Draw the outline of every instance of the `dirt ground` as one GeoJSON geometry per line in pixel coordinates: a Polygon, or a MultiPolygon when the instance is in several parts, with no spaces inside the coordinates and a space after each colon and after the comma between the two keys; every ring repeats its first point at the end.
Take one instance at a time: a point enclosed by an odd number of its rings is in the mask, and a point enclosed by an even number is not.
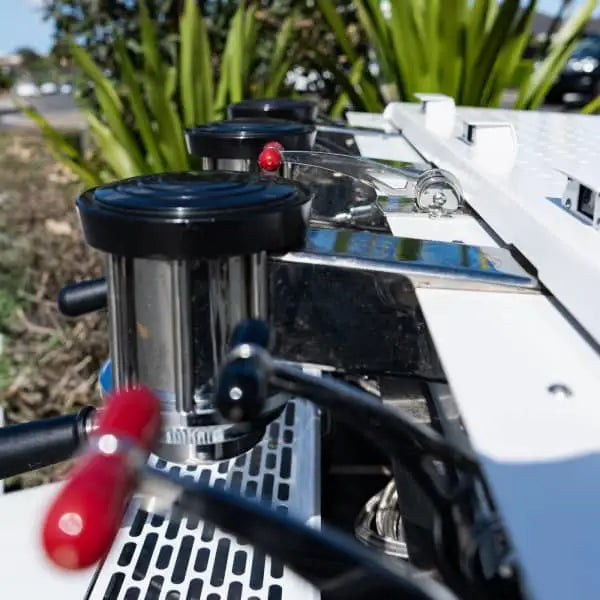
{"type": "MultiPolygon", "coordinates": [[[[84,244],[74,205],[80,185],[51,157],[38,133],[1,132],[0,138],[0,400],[6,424],[54,416],[61,413],[76,411],[80,405],[98,402],[97,375],[100,364],[107,354],[105,314],[98,314],[75,320],[60,316],[56,306],[57,291],[66,283],[98,276],[102,269],[101,256],[84,244]]],[[[7,482],[7,488],[33,485],[56,478],[64,471],[63,467],[44,469],[7,482]]]]}

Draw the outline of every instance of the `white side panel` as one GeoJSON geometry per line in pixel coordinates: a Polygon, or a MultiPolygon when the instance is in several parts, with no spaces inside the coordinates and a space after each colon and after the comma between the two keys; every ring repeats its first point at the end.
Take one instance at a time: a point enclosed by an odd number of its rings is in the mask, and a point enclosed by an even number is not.
{"type": "Polygon", "coordinates": [[[551,302],[544,296],[418,289],[417,294],[473,446],[479,455],[489,484],[514,545],[533,599],[538,600],[597,600],[600,588],[600,522],[598,515],[600,500],[600,358],[551,302]],[[553,393],[548,389],[557,384],[568,387],[567,394],[553,393]]]}
{"type": "MultiPolygon", "coordinates": [[[[385,137],[378,138],[371,135],[360,136],[356,134],[355,138],[357,145],[362,156],[369,158],[384,160],[394,160],[410,162],[423,162],[422,158],[408,142],[403,137],[399,136],[395,138],[385,137]]],[[[347,121],[351,126],[385,130],[386,128],[386,123],[382,115],[377,115],[368,113],[350,112],[347,115],[347,121]]]]}
{"type": "Polygon", "coordinates": [[[430,160],[454,173],[460,180],[469,203],[506,243],[513,243],[538,270],[540,279],[591,335],[600,343],[600,322],[597,309],[600,304],[600,234],[589,225],[583,223],[560,206],[560,198],[566,183],[566,177],[557,171],[556,167],[564,168],[569,161],[593,173],[600,158],[600,119],[592,116],[463,108],[459,108],[453,134],[446,138],[427,131],[417,105],[395,103],[388,106],[386,113],[408,138],[430,160]],[[519,148],[515,166],[508,174],[494,173],[494,158],[478,163],[472,148],[460,138],[463,128],[462,120],[485,120],[491,117],[511,122],[515,127],[519,148]]]}
{"type": "Polygon", "coordinates": [[[95,570],[91,568],[80,572],[71,572],[60,570],[50,564],[43,553],[41,543],[41,526],[45,513],[57,491],[60,484],[49,484],[18,492],[13,492],[0,496],[0,530],[1,534],[0,565],[0,597],[4,599],[32,599],[82,600],[85,596],[95,570]]]}

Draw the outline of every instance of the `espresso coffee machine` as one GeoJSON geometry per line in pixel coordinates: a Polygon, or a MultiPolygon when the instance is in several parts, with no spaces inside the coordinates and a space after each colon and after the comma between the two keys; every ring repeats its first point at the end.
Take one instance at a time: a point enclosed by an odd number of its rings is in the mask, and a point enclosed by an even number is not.
{"type": "MultiPolygon", "coordinates": [[[[76,201],[86,242],[106,254],[106,279],[68,286],[60,296],[61,310],[72,316],[107,306],[111,356],[100,376],[103,394],[139,383],[160,399],[163,426],[148,464],[182,483],[195,483],[257,499],[279,516],[292,515],[318,529],[319,515],[330,516],[329,506],[345,505],[335,519],[367,545],[404,562],[409,555],[422,570],[435,569],[455,592],[493,582],[508,551],[494,516],[468,450],[454,449],[424,423],[439,421],[445,435],[451,427],[441,412],[429,411],[421,396],[408,404],[418,424],[407,421],[402,412],[417,382],[444,382],[445,376],[416,295],[417,289],[480,290],[528,293],[538,284],[505,249],[393,237],[386,224],[385,213],[399,212],[443,219],[468,211],[454,176],[425,163],[390,165],[342,152],[337,126],[274,120],[230,112],[231,120],[188,130],[187,145],[202,167],[199,172],[142,176],[88,190],[76,201]],[[374,535],[365,524],[374,513],[365,502],[385,485],[399,505],[386,536],[374,535]],[[456,479],[469,492],[457,502],[448,490],[439,492],[421,472],[419,448],[435,457],[432,468],[452,480],[457,475],[439,460],[469,471],[456,479]],[[333,464],[340,474],[366,465],[378,476],[361,492],[346,475],[319,477],[324,464],[333,464]],[[275,141],[282,160],[276,171],[265,172],[257,161],[261,151],[275,141]],[[467,568],[459,565],[465,547],[472,548],[467,568]],[[449,567],[431,557],[454,556],[449,567]],[[241,328],[244,323],[263,323],[267,329],[241,328]],[[471,525],[485,523],[483,535],[471,525]],[[487,571],[479,574],[482,553],[487,571]],[[331,142],[340,152],[324,151],[331,142]]],[[[328,587],[314,573],[301,570],[302,556],[282,555],[305,579],[295,578],[271,555],[249,549],[244,539],[215,532],[214,526],[193,516],[164,516],[136,498],[88,596],[91,600],[141,597],[198,598],[227,589],[227,597],[316,597],[315,587],[328,587]]],[[[94,430],[94,417],[89,412],[76,418],[77,444],[94,430]]],[[[255,532],[244,530],[245,539],[256,541],[255,532]]]]}

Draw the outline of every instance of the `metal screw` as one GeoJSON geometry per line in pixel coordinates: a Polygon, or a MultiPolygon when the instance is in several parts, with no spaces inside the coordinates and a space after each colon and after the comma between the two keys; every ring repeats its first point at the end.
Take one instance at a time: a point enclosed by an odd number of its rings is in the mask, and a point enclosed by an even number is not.
{"type": "Polygon", "coordinates": [[[572,390],[566,385],[561,383],[556,383],[548,386],[548,391],[554,396],[560,399],[565,399],[571,397],[573,394],[572,390]]]}

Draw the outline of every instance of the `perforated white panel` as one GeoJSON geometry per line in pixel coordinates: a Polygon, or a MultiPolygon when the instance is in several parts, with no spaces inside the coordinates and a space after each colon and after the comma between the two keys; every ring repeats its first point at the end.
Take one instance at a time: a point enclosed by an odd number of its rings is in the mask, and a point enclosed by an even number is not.
{"type": "Polygon", "coordinates": [[[568,164],[576,163],[585,174],[595,179],[600,148],[600,119],[594,116],[541,112],[524,112],[486,109],[458,108],[453,130],[448,137],[428,129],[418,105],[395,103],[387,107],[386,114],[403,133],[430,161],[454,173],[462,184],[468,202],[506,244],[514,244],[535,267],[541,281],[598,343],[600,343],[600,323],[597,310],[600,300],[600,232],[577,218],[562,206],[559,201],[568,179],[556,169],[566,169],[568,164]],[[510,169],[498,170],[496,165],[504,158],[489,151],[484,159],[462,139],[465,120],[486,121],[491,119],[511,122],[515,128],[518,144],[516,162],[510,169]]]}
{"type": "MultiPolygon", "coordinates": [[[[88,596],[89,600],[232,600],[308,600],[318,597],[318,592],[280,563],[240,540],[216,528],[212,524],[193,518],[179,520],[150,515],[133,504],[125,518],[123,527],[88,596]]],[[[279,418],[270,424],[263,439],[255,448],[235,459],[201,467],[183,467],[160,460],[155,464],[160,468],[181,473],[185,477],[239,493],[267,504],[277,511],[285,513],[289,512],[306,521],[317,520],[320,513],[320,495],[318,486],[319,436],[318,417],[314,405],[301,400],[292,400],[279,418]]]]}

